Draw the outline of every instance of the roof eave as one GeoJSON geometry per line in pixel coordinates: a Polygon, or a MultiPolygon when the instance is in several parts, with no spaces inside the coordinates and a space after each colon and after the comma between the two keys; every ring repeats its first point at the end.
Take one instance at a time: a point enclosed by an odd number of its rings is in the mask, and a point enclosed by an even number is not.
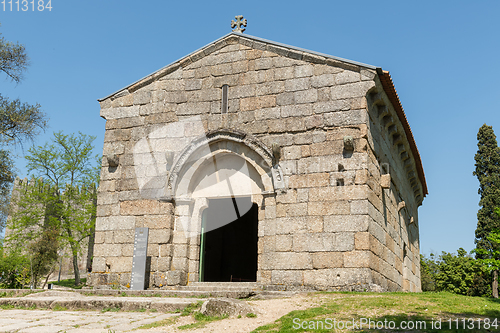
{"type": "Polygon", "coordinates": [[[418,176],[422,185],[423,193],[424,198],[428,193],[428,191],[423,167],[420,155],[413,135],[408,121],[398,95],[391,77],[389,71],[385,71],[380,68],[377,68],[377,73],[380,79],[382,85],[385,92],[392,104],[397,114],[399,119],[403,126],[405,133],[409,143],[411,151],[415,160],[416,167],[418,176]]]}

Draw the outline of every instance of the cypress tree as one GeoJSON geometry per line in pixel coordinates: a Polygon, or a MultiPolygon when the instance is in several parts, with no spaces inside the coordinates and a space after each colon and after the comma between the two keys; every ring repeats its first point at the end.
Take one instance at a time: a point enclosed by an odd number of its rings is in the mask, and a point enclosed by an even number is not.
{"type": "MultiPolygon", "coordinates": [[[[484,124],[479,130],[477,136],[478,144],[478,151],[475,156],[475,164],[476,170],[472,173],[479,179],[479,190],[480,200],[479,204],[480,208],[477,214],[477,227],[475,233],[476,250],[486,250],[475,255],[479,259],[488,259],[489,255],[493,253],[495,245],[487,239],[491,232],[500,228],[500,216],[495,213],[495,208],[500,206],[500,152],[494,132],[491,126],[484,124]]],[[[493,271],[493,295],[498,297],[497,279],[498,271],[493,271]]]]}

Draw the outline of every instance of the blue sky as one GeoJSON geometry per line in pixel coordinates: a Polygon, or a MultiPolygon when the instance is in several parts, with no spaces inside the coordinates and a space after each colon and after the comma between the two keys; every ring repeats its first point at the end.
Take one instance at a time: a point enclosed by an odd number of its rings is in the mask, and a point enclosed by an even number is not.
{"type": "MultiPolygon", "coordinates": [[[[0,90],[3,95],[31,103],[40,103],[50,118],[50,128],[34,142],[41,145],[51,137],[53,131],[79,132],[96,136],[96,152],[102,153],[105,121],[99,117],[98,99],[108,95],[230,32],[230,21],[238,14],[248,19],[247,34],[377,66],[390,71],[420,151],[430,193],[419,210],[421,250],[424,254],[456,251],[460,246],[469,251],[474,248],[474,234],[479,197],[477,180],[473,175],[477,130],[485,122],[500,133],[500,117],[498,99],[500,95],[500,67],[498,61],[500,46],[500,2],[494,1],[283,1],[196,1],[64,0],[51,0],[52,11],[10,11],[0,3],[0,32],[8,41],[19,41],[26,46],[31,62],[24,81],[17,85],[0,75],[0,90]]],[[[24,160],[20,157],[17,162],[20,176],[25,176],[24,160]]]]}

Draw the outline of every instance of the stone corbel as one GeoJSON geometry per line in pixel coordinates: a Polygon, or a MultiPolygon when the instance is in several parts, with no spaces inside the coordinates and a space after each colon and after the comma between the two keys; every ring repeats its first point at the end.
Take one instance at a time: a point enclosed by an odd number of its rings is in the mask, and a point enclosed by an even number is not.
{"type": "Polygon", "coordinates": [[[391,184],[391,178],[390,174],[384,174],[386,175],[381,175],[380,184],[383,189],[387,189],[390,188],[391,184]]]}
{"type": "Polygon", "coordinates": [[[119,163],[119,156],[115,154],[108,154],[106,157],[108,164],[109,167],[118,167],[119,163]]]}
{"type": "Polygon", "coordinates": [[[343,137],[344,145],[344,150],[346,151],[350,151],[350,152],[354,151],[354,140],[352,136],[345,136],[343,137]]]}

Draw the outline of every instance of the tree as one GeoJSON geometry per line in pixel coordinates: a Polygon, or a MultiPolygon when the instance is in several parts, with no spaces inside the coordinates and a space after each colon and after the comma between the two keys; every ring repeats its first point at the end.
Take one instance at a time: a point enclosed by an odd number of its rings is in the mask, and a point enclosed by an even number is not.
{"type": "MultiPolygon", "coordinates": [[[[27,103],[23,103],[18,99],[10,100],[0,94],[0,145],[5,146],[21,144],[25,141],[31,141],[40,131],[45,129],[47,125],[47,117],[41,110],[40,104],[31,105],[27,103]]],[[[29,63],[25,48],[23,45],[6,41],[0,34],[0,71],[6,74],[8,78],[17,83],[21,81],[29,63]]],[[[4,148],[0,150],[0,222],[0,233],[3,228],[10,202],[9,194],[11,185],[14,179],[13,165],[9,150],[4,148]]]]}
{"type": "Polygon", "coordinates": [[[3,245],[0,248],[0,288],[4,289],[19,289],[30,283],[30,265],[29,258],[19,251],[11,251],[5,252],[3,245]]]}
{"type": "MultiPolygon", "coordinates": [[[[479,204],[480,208],[477,214],[477,227],[475,232],[476,254],[476,258],[481,259],[492,259],[491,255],[498,249],[498,245],[489,241],[488,237],[493,230],[500,229],[500,216],[495,213],[495,208],[500,206],[500,150],[498,147],[496,137],[491,126],[484,124],[479,130],[477,136],[478,144],[478,151],[475,156],[475,165],[476,169],[473,173],[478,179],[480,200],[479,204]]],[[[498,298],[498,270],[492,270],[493,276],[492,287],[493,297],[498,298]]]]}
{"type": "Polygon", "coordinates": [[[80,133],[76,135],[67,135],[59,132],[54,134],[51,144],[47,143],[43,146],[33,147],[28,150],[27,160],[29,172],[33,172],[44,181],[33,181],[38,186],[27,186],[27,190],[19,197],[17,213],[13,215],[12,229],[16,230],[10,238],[19,240],[28,237],[32,239],[39,239],[44,229],[55,227],[58,231],[58,240],[60,247],[69,246],[72,254],[76,286],[80,284],[80,278],[78,264],[78,257],[81,251],[82,242],[94,233],[96,210],[96,187],[95,183],[98,179],[98,158],[92,154],[94,137],[80,133]]]}
{"type": "Polygon", "coordinates": [[[22,183],[16,187],[12,196],[13,205],[15,206],[9,226],[9,234],[5,237],[11,251],[24,253],[29,260],[30,264],[30,283],[35,289],[42,277],[50,273],[58,257],[60,221],[60,205],[54,188],[48,184],[44,183],[42,179],[37,180],[33,179],[28,183],[22,183]]]}
{"type": "MultiPolygon", "coordinates": [[[[46,114],[42,112],[40,104],[31,105],[27,103],[23,103],[18,99],[10,100],[0,94],[0,142],[5,143],[21,144],[26,140],[32,140],[40,131],[45,129],[47,125],[47,121],[46,114]]],[[[4,72],[12,81],[18,83],[22,80],[24,71],[27,69],[29,63],[25,48],[23,45],[6,41],[0,34],[0,71],[4,72]]]]}
{"type": "Polygon", "coordinates": [[[436,276],[438,273],[438,265],[435,260],[433,252],[431,253],[429,258],[426,258],[424,255],[420,255],[420,261],[421,281],[421,285],[422,291],[436,291],[436,276]]]}
{"type": "MultiPolygon", "coordinates": [[[[497,273],[500,269],[500,229],[493,229],[486,238],[489,246],[485,248],[476,249],[475,252],[480,257],[478,260],[483,266],[485,270],[489,273],[493,273],[492,290],[493,297],[498,298],[498,284],[497,280],[498,276],[497,273]]],[[[494,211],[497,216],[500,216],[500,207],[496,207],[494,211]]]]}
{"type": "Polygon", "coordinates": [[[466,295],[468,294],[473,285],[474,277],[481,272],[480,264],[469,255],[467,253],[463,248],[457,249],[457,254],[443,252],[439,259],[438,268],[438,272],[436,275],[436,291],[447,291],[459,294],[466,295]]]}
{"type": "Polygon", "coordinates": [[[10,205],[10,195],[11,185],[15,178],[14,165],[10,156],[10,152],[6,150],[0,150],[0,234],[5,227],[10,205]]]}

